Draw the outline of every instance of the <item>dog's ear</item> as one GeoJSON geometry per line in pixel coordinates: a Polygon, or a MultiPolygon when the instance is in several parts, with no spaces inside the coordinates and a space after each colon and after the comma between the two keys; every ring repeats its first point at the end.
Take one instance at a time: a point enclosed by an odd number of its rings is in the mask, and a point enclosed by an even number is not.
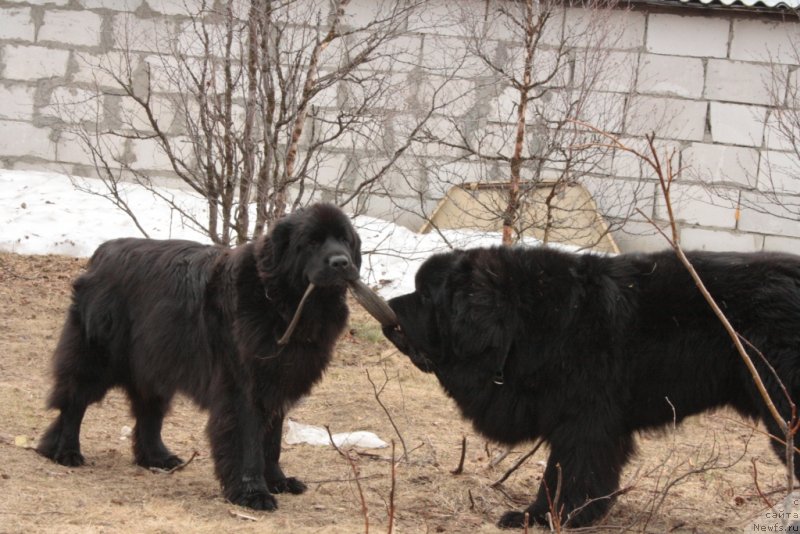
{"type": "Polygon", "coordinates": [[[482,369],[488,379],[502,382],[505,363],[512,345],[517,324],[512,302],[515,297],[506,291],[507,282],[489,268],[483,268],[473,265],[473,259],[464,254],[456,263],[446,282],[446,293],[450,296],[449,305],[445,303],[449,317],[448,333],[454,355],[459,361],[482,369]]]}
{"type": "Polygon", "coordinates": [[[361,250],[361,240],[359,235],[353,227],[352,231],[351,244],[351,257],[356,266],[359,271],[362,263],[361,250]]]}
{"type": "Polygon", "coordinates": [[[262,276],[269,275],[273,275],[278,272],[283,257],[287,254],[297,226],[297,218],[293,213],[280,219],[274,223],[268,234],[261,239],[257,244],[258,269],[262,276]]]}

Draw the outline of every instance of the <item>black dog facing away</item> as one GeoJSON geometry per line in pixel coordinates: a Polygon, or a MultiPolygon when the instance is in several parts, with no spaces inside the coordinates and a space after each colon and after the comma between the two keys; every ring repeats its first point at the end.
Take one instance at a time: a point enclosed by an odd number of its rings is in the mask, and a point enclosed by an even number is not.
{"type": "Polygon", "coordinates": [[[226,498],[236,504],[267,511],[277,508],[273,493],[302,493],[306,485],[294,478],[286,478],[279,465],[282,424],[287,410],[319,380],[330,359],[334,344],[346,323],[348,312],[345,297],[348,283],[360,277],[360,240],[346,216],[337,207],[318,203],[281,219],[266,236],[233,249],[175,240],[118,239],[102,244],[92,256],[87,271],[74,282],[73,301],[54,355],[54,385],[47,404],[61,412],[38,443],[37,452],[63,465],[76,466],[84,463],[79,444],[80,426],[87,406],[102,399],[109,388],[119,386],[128,394],[136,421],[132,448],[138,465],[170,469],[183,462],[161,442],[162,421],[176,391],[187,395],[210,413],[208,431],[216,473],[226,498]],[[279,347],[277,340],[286,329],[309,283],[316,285],[289,343],[279,347]]]}
{"type": "MultiPolygon", "coordinates": [[[[635,432],[660,427],[705,410],[727,405],[747,417],[762,420],[771,434],[781,436],[732,341],[673,252],[612,256],[580,255],[544,248],[491,248],[458,251],[432,256],[418,269],[415,292],[388,301],[400,321],[400,328],[384,327],[384,334],[423,371],[435,373],[443,387],[479,432],[506,445],[542,437],[550,446],[550,454],[536,499],[526,510],[532,522],[544,523],[561,474],[561,497],[555,509],[566,526],[587,526],[605,515],[619,488],[620,472],[633,453],[635,432]]],[[[693,252],[688,255],[709,290],[741,336],[762,352],[795,400],[800,400],[800,257],[771,253],[725,253],[693,252]]],[[[754,350],[751,356],[783,418],[790,419],[789,404],[775,376],[754,350]]],[[[523,527],[524,512],[510,511],[500,518],[500,527],[523,527]]],[[[776,451],[785,460],[782,444],[772,441],[776,451]]],[[[796,476],[800,477],[800,455],[795,461],[796,476]]]]}

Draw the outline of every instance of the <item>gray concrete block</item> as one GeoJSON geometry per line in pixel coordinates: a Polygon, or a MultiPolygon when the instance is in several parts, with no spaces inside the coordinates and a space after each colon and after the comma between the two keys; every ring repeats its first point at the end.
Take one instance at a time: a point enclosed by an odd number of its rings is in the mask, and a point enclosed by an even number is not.
{"type": "Polygon", "coordinates": [[[800,207],[800,198],[788,195],[779,195],[773,198],[769,198],[755,192],[743,192],[741,196],[741,212],[738,229],[746,231],[789,237],[800,237],[800,207]]]}
{"type": "Polygon", "coordinates": [[[709,59],[707,67],[705,97],[712,100],[768,105],[771,99],[769,93],[766,89],[768,80],[772,78],[773,72],[768,65],[739,62],[715,59],[709,59]]]}
{"type": "Polygon", "coordinates": [[[604,48],[621,50],[640,49],[644,44],[646,17],[642,12],[603,8],[595,10],[578,8],[567,8],[563,41],[570,46],[604,48]]]}
{"type": "Polygon", "coordinates": [[[655,53],[673,55],[704,57],[727,57],[730,23],[728,19],[693,15],[686,16],[662,13],[651,13],[648,17],[648,26],[646,44],[646,51],[655,53]]]}
{"type": "Polygon", "coordinates": [[[698,58],[646,54],[641,57],[637,83],[637,88],[640,93],[647,93],[692,98],[698,99],[702,96],[704,81],[704,69],[702,60],[698,58]]]}
{"type": "Polygon", "coordinates": [[[8,121],[2,120],[0,124],[0,156],[6,156],[39,158],[47,160],[53,160],[55,155],[55,145],[50,139],[52,131],[48,128],[38,128],[26,122],[8,121]]]}
{"type": "Polygon", "coordinates": [[[35,28],[30,8],[26,7],[12,7],[8,8],[0,8],[0,39],[16,40],[20,40],[32,42],[35,37],[35,28]]]}
{"type": "Polygon", "coordinates": [[[710,102],[710,120],[712,140],[717,143],[724,143],[757,147],[761,146],[764,135],[764,128],[767,111],[765,107],[715,102],[710,102]]]}
{"type": "Polygon", "coordinates": [[[707,184],[726,184],[747,187],[755,186],[757,180],[759,156],[758,150],[750,148],[700,143],[693,143],[682,152],[681,167],[681,180],[694,180],[707,184]]]}
{"type": "Polygon", "coordinates": [[[69,56],[69,50],[53,49],[37,46],[27,46],[9,45],[4,47],[3,60],[5,67],[2,74],[3,78],[12,80],[33,81],[46,78],[65,76],[67,70],[67,64],[69,56]]]}
{"type": "Polygon", "coordinates": [[[758,179],[758,189],[765,192],[783,194],[800,194],[800,163],[797,159],[797,155],[791,152],[764,151],[761,156],[758,179]]]}
{"type": "Polygon", "coordinates": [[[762,62],[773,61],[778,63],[797,64],[800,59],[800,34],[796,21],[761,20],[754,18],[734,19],[730,51],[730,59],[762,62]]]}
{"type": "Polygon", "coordinates": [[[686,250],[728,251],[741,252],[751,252],[763,250],[764,242],[764,236],[758,234],[724,230],[714,230],[695,227],[682,227],[679,232],[681,245],[686,250]]]}
{"type": "Polygon", "coordinates": [[[34,107],[34,99],[35,89],[29,86],[20,84],[0,84],[0,119],[6,119],[24,121],[31,121],[33,117],[34,107]]]}
{"type": "Polygon", "coordinates": [[[771,235],[764,236],[763,250],[768,251],[780,252],[796,254],[800,254],[800,239],[794,238],[771,235]]]}
{"type": "MultiPolygon", "coordinates": [[[[736,201],[739,193],[735,190],[713,190],[701,186],[673,184],[670,195],[674,215],[677,222],[711,227],[732,229],[736,227],[737,219],[736,201]]],[[[663,195],[659,191],[655,211],[657,219],[669,220],[663,195]]]]}
{"type": "Polygon", "coordinates": [[[45,10],[43,24],[39,29],[38,42],[55,42],[61,45],[96,46],[101,43],[101,33],[102,17],[95,13],[84,10],[45,10]]]}
{"type": "Polygon", "coordinates": [[[643,135],[655,132],[660,138],[698,141],[703,139],[705,128],[707,103],[698,101],[642,96],[632,97],[627,114],[625,129],[626,133],[636,135],[643,135]]]}

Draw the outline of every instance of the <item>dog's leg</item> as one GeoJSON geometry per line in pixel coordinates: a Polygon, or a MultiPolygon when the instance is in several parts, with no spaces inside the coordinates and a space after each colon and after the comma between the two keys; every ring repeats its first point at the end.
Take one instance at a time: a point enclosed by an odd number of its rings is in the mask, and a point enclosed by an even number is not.
{"type": "Polygon", "coordinates": [[[66,466],[79,466],[84,464],[85,460],[80,450],[80,429],[87,406],[102,399],[111,385],[106,371],[108,359],[100,350],[93,350],[83,338],[79,315],[76,310],[71,308],[54,355],[55,368],[54,373],[55,383],[49,397],[48,407],[60,410],[60,414],[48,428],[39,441],[36,450],[40,454],[66,466]]]}
{"type": "Polygon", "coordinates": [[[604,437],[587,435],[585,425],[566,432],[550,441],[551,451],[543,479],[536,500],[523,512],[506,512],[497,525],[503,528],[521,528],[524,523],[524,514],[528,512],[530,524],[548,524],[547,513],[560,514],[562,525],[574,528],[591,524],[606,514],[618,490],[621,470],[633,451],[633,439],[629,436],[604,437]]]}
{"type": "Polygon", "coordinates": [[[274,418],[266,430],[264,438],[265,470],[265,477],[268,488],[272,493],[282,493],[287,492],[293,494],[300,494],[306,491],[307,487],[303,482],[293,477],[286,477],[279,464],[281,449],[281,441],[284,416],[274,418]]]}
{"type": "Polygon", "coordinates": [[[62,409],[58,417],[53,421],[39,441],[36,449],[38,453],[62,465],[73,467],[84,465],[85,459],[80,451],[79,433],[83,417],[87,407],[85,403],[73,403],[66,404],[62,409]]]}
{"type": "Polygon", "coordinates": [[[252,406],[246,394],[234,386],[228,386],[225,394],[219,394],[213,403],[208,429],[215,465],[215,472],[221,483],[225,497],[232,503],[254,509],[271,511],[277,508],[277,503],[273,495],[269,492],[264,476],[265,471],[263,446],[264,434],[264,420],[259,411],[252,406]]]}
{"type": "Polygon", "coordinates": [[[128,392],[136,422],[134,433],[133,448],[136,463],[141,466],[165,469],[171,469],[182,464],[183,460],[171,452],[162,441],[161,432],[164,417],[169,407],[169,399],[157,397],[146,398],[140,393],[132,391],[130,387],[128,392]]]}

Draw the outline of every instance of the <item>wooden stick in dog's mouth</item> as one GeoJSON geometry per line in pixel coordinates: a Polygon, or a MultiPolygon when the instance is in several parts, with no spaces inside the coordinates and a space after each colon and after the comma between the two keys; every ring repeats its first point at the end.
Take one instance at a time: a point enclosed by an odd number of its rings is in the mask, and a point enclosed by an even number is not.
{"type": "MultiPolygon", "coordinates": [[[[364,307],[366,311],[378,321],[383,326],[397,326],[399,322],[394,312],[389,306],[387,302],[359,279],[349,283],[350,289],[355,299],[364,307]]],[[[310,282],[298,306],[292,319],[285,332],[278,341],[278,345],[286,345],[289,341],[299,321],[305,304],[309,296],[316,286],[310,282]]]]}
{"type": "Polygon", "coordinates": [[[391,326],[397,326],[399,322],[396,315],[385,300],[372,290],[359,279],[349,283],[351,292],[360,305],[384,327],[391,326]]]}
{"type": "Polygon", "coordinates": [[[307,288],[299,303],[294,315],[284,334],[278,341],[278,345],[284,345],[288,343],[298,323],[304,306],[308,298],[315,287],[314,283],[309,283],[307,288]]]}

